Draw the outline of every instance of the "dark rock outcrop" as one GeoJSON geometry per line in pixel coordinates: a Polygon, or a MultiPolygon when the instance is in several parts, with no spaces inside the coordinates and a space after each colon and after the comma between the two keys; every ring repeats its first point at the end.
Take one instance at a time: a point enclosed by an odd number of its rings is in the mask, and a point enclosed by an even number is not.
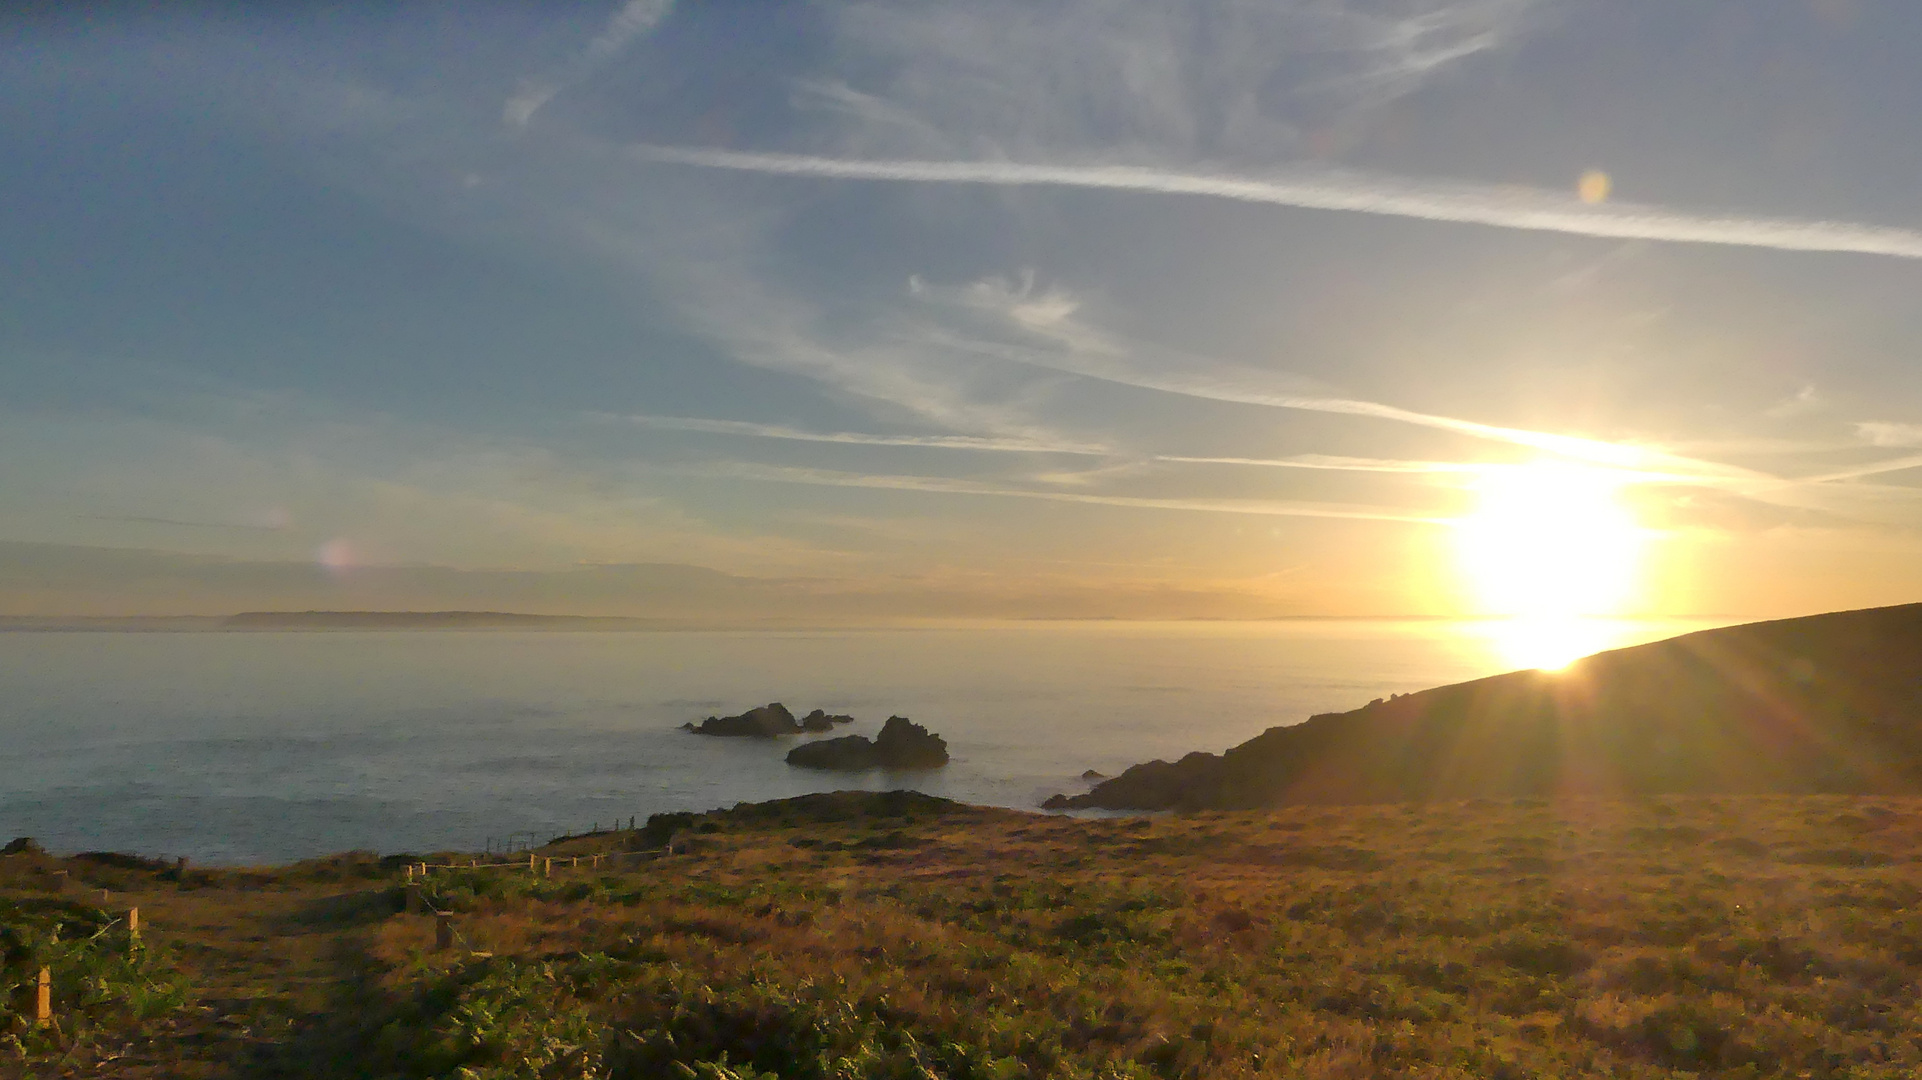
{"type": "Polygon", "coordinates": [[[735,716],[709,717],[698,726],[691,723],[683,724],[683,729],[700,735],[767,738],[800,733],[803,729],[788,709],[781,703],[775,702],[735,716]]]}
{"type": "Polygon", "coordinates": [[[1298,725],[1274,728],[1219,755],[1204,753],[1138,765],[1078,796],[1054,795],[1045,807],[1158,810],[1255,808],[1283,804],[1684,793],[1922,793],[1922,603],[1720,628],[1587,657],[1558,672],[1521,671],[1376,701],[1349,713],[1317,715],[1298,725]]]}
{"type": "Polygon", "coordinates": [[[44,854],[44,850],[33,837],[19,837],[7,843],[4,847],[0,847],[0,855],[31,854],[44,854]]]}
{"type": "Polygon", "coordinates": [[[889,718],[876,738],[871,741],[864,736],[848,736],[805,744],[790,751],[786,759],[789,764],[809,768],[855,771],[877,768],[896,769],[923,769],[944,766],[949,759],[945,740],[904,717],[894,716],[889,718]]]}
{"type": "Polygon", "coordinates": [[[838,714],[830,715],[817,708],[799,721],[802,730],[811,733],[830,731],[835,725],[849,723],[853,720],[852,716],[838,714]]]}
{"type": "Polygon", "coordinates": [[[1108,775],[1091,768],[1082,773],[1080,778],[1084,780],[1103,780],[1108,779],[1108,775]]]}
{"type": "Polygon", "coordinates": [[[798,721],[782,703],[775,702],[735,716],[708,718],[700,724],[685,723],[681,729],[702,735],[769,738],[806,732],[826,732],[836,725],[852,722],[852,716],[827,714],[817,708],[798,721]]]}

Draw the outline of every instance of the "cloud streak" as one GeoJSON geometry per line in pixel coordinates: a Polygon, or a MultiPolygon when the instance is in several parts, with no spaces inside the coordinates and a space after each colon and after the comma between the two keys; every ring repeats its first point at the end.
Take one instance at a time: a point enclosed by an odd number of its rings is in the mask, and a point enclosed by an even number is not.
{"type": "Polygon", "coordinates": [[[525,127],[537,112],[564,88],[587,78],[595,71],[617,57],[629,44],[658,25],[671,11],[673,0],[629,0],[610,19],[606,26],[559,76],[524,80],[504,104],[502,116],[505,123],[516,128],[525,127]]]}
{"type": "Polygon", "coordinates": [[[934,448],[1017,453],[1045,453],[1124,458],[1175,464],[1193,464],[1427,475],[1474,474],[1509,467],[1502,464],[1427,460],[1405,460],[1313,454],[1276,458],[1158,454],[1137,455],[1111,447],[1090,444],[1037,442],[1024,440],[944,435],[881,435],[851,432],[819,432],[785,426],[739,421],[640,414],[593,414],[596,419],[618,421],[656,430],[684,431],[730,436],[857,446],[934,448]]]}
{"type": "Polygon", "coordinates": [[[1034,490],[1008,487],[967,480],[903,475],[865,474],[795,467],[762,466],[738,463],[701,470],[701,474],[764,482],[1013,498],[1137,508],[1273,516],[1382,521],[1434,525],[1453,524],[1449,519],[1381,508],[1301,501],[1261,500],[1177,499],[1034,490]]]}
{"type": "Polygon", "coordinates": [[[1258,176],[1216,171],[1189,171],[1109,164],[1088,165],[995,161],[853,159],[642,144],[630,148],[637,158],[650,162],[788,176],[902,182],[1083,188],[1197,196],[1294,207],[1607,238],[1707,244],[1791,251],[1865,254],[1922,260],[1922,231],[1842,222],[1691,212],[1627,203],[1588,205],[1560,193],[1536,189],[1425,180],[1341,170],[1289,170],[1258,176]]]}
{"type": "Polygon", "coordinates": [[[1018,439],[947,435],[884,435],[850,432],[814,432],[785,426],[739,421],[638,414],[634,415],[611,415],[607,417],[647,428],[792,441],[865,446],[938,448],[1005,452],[1070,454],[1088,456],[1110,456],[1118,453],[1112,448],[1087,444],[1041,442],[1018,439]]]}

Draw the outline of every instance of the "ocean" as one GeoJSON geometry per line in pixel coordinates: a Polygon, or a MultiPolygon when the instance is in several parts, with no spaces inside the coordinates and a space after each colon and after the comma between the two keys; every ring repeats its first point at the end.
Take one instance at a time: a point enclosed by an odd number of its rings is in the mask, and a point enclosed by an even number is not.
{"type": "MultiPolygon", "coordinates": [[[[919,629],[583,632],[546,631],[0,632],[0,838],[31,835],[53,851],[113,850],[217,864],[280,862],[353,848],[395,852],[514,846],[670,810],[699,810],[840,788],[910,788],[975,803],[1034,809],[1049,793],[1086,791],[1083,770],[1112,774],[1136,762],[1229,747],[1268,728],[1375,699],[1519,667],[1516,631],[1485,621],[1290,620],[1249,623],[1043,622],[919,629]],[[856,716],[835,734],[873,734],[890,714],[907,715],[948,739],[952,763],[926,773],[829,774],[788,767],[782,758],[795,741],[706,738],[678,730],[681,723],[771,702],[856,716]]],[[[1667,620],[1583,623],[1582,643],[1592,651],[1670,636],[1716,624],[1667,620]]]]}

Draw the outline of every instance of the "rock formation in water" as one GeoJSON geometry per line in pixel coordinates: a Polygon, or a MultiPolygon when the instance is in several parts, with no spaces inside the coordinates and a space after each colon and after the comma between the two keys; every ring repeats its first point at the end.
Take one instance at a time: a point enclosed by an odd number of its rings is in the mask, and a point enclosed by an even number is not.
{"type": "Polygon", "coordinates": [[[804,744],[790,751],[786,759],[789,764],[809,768],[855,771],[877,768],[894,769],[923,769],[944,766],[949,759],[945,740],[904,717],[894,716],[889,718],[876,738],[871,741],[864,736],[850,736],[804,744]]]}
{"type": "Polygon", "coordinates": [[[720,736],[770,738],[807,732],[822,732],[831,730],[835,725],[852,722],[853,718],[847,715],[830,715],[817,708],[798,721],[782,703],[775,702],[734,716],[710,717],[698,725],[687,723],[682,725],[682,730],[704,735],[720,736]]]}
{"type": "Polygon", "coordinates": [[[1728,627],[1590,656],[1559,672],[1521,671],[1381,700],[1347,713],[1317,715],[1298,725],[1274,728],[1221,754],[1201,753],[1138,765],[1080,795],[1051,797],[1046,808],[1221,809],[1304,803],[1346,803],[1483,797],[1610,796],[1667,793],[1922,793],[1922,603],[1728,627]]]}
{"type": "Polygon", "coordinates": [[[700,735],[768,738],[799,733],[803,730],[790,711],[779,701],[733,716],[717,717],[711,716],[697,726],[691,723],[683,724],[683,729],[700,735]]]}
{"type": "Polygon", "coordinates": [[[802,731],[813,733],[831,731],[835,725],[849,723],[853,720],[853,716],[840,714],[827,714],[822,710],[817,708],[799,721],[802,731]]]}

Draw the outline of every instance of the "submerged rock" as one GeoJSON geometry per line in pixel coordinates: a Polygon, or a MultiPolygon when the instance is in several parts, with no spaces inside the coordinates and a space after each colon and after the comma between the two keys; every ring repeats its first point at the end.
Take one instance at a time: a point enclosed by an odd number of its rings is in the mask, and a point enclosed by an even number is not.
{"type": "Polygon", "coordinates": [[[949,757],[944,739],[904,717],[894,716],[889,718],[876,738],[871,740],[864,736],[849,736],[805,744],[790,751],[786,759],[789,764],[802,767],[850,771],[878,768],[897,769],[916,769],[941,767],[948,763],[949,757]]]}

